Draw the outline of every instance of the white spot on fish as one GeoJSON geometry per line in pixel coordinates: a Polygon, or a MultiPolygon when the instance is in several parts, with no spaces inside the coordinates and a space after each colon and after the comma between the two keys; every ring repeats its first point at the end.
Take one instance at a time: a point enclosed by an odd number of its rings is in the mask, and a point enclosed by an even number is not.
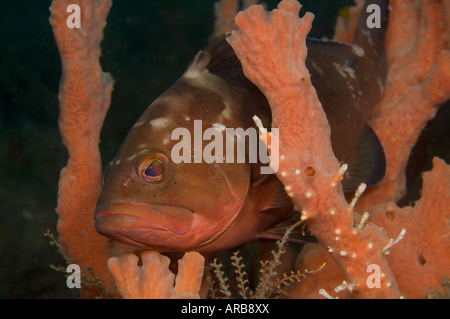
{"type": "Polygon", "coordinates": [[[138,153],[134,154],[126,159],[126,161],[131,161],[135,159],[137,155],[137,154],[138,153]]]}
{"type": "Polygon", "coordinates": [[[169,137],[165,137],[162,142],[164,146],[165,145],[168,145],[170,142],[170,138],[169,137]]]}
{"type": "Polygon", "coordinates": [[[377,79],[377,83],[379,87],[380,92],[383,92],[384,90],[384,86],[381,80],[382,79],[377,79]]]}
{"type": "Polygon", "coordinates": [[[222,124],[218,123],[214,123],[212,126],[220,131],[223,132],[226,130],[226,126],[222,124]]]}
{"type": "Polygon", "coordinates": [[[318,66],[317,65],[316,63],[312,63],[312,65],[314,68],[315,69],[316,69],[319,74],[324,75],[324,73],[322,69],[318,66]]]}
{"type": "Polygon", "coordinates": [[[365,54],[364,49],[359,46],[355,45],[353,45],[352,48],[353,48],[353,52],[359,57],[363,57],[365,54]]]}
{"type": "Polygon", "coordinates": [[[225,96],[221,96],[223,97],[223,102],[225,106],[224,110],[221,112],[217,120],[218,121],[228,120],[232,119],[232,108],[230,105],[231,102],[227,100],[225,96]]]}
{"type": "Polygon", "coordinates": [[[158,119],[151,120],[148,124],[158,129],[166,128],[169,123],[170,122],[169,119],[165,118],[156,118],[158,119]]]}
{"type": "Polygon", "coordinates": [[[368,39],[370,45],[373,46],[373,41],[371,35],[370,37],[370,32],[367,30],[363,30],[362,32],[368,39]]]}
{"type": "Polygon", "coordinates": [[[217,94],[221,97],[225,107],[216,120],[216,122],[222,122],[223,120],[227,120],[232,119],[233,108],[232,106],[236,107],[239,106],[229,89],[229,85],[224,80],[217,76],[208,72],[204,73],[187,72],[183,76],[188,78],[191,85],[198,87],[207,89],[217,94]]]}
{"type": "Polygon", "coordinates": [[[196,78],[203,73],[209,73],[209,72],[206,68],[210,60],[209,58],[205,58],[205,57],[204,53],[199,53],[195,56],[194,60],[184,74],[183,77],[190,79],[194,79],[196,78]]]}
{"type": "Polygon", "coordinates": [[[173,97],[171,96],[164,95],[160,97],[159,96],[159,100],[167,103],[171,102],[171,101],[173,97]]]}
{"type": "Polygon", "coordinates": [[[340,75],[345,78],[348,76],[353,79],[355,79],[355,70],[350,67],[347,65],[342,65],[337,63],[333,63],[333,65],[340,75]]]}
{"type": "Polygon", "coordinates": [[[143,121],[139,121],[141,122],[137,122],[133,127],[134,128],[136,128],[144,125],[146,123],[143,121]]]}

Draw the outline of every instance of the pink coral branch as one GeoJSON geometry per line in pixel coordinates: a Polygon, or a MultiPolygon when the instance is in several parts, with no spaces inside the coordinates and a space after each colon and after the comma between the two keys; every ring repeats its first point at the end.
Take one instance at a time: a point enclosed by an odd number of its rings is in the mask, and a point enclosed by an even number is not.
{"type": "MultiPolygon", "coordinates": [[[[100,153],[98,147],[101,129],[110,101],[113,84],[111,76],[107,73],[103,73],[99,62],[100,54],[100,43],[103,38],[103,30],[109,10],[112,4],[110,0],[95,1],[83,0],[78,2],[81,9],[81,29],[69,29],[66,22],[68,17],[67,8],[74,1],[64,0],[54,0],[50,8],[51,14],[50,21],[61,56],[63,72],[59,95],[60,105],[60,131],[70,156],[66,168],[62,169],[59,185],[57,211],[59,215],[58,225],[59,239],[64,255],[72,262],[79,264],[82,268],[82,273],[86,275],[86,270],[89,266],[99,278],[107,285],[112,278],[106,266],[106,260],[110,257],[107,251],[108,239],[99,235],[95,230],[93,215],[101,188],[101,180],[102,170],[100,153]]],[[[83,296],[87,296],[88,291],[83,289],[83,296]]]]}
{"type": "Polygon", "coordinates": [[[278,10],[267,13],[259,6],[254,6],[239,14],[235,19],[240,31],[234,31],[228,40],[242,63],[245,74],[265,95],[271,105],[273,118],[272,127],[280,128],[279,145],[280,164],[277,175],[284,185],[296,206],[302,208],[302,219],[310,221],[311,232],[331,253],[343,270],[347,289],[353,297],[369,298],[375,297],[399,298],[400,294],[394,277],[382,252],[390,244],[382,229],[371,223],[367,223],[359,230],[354,227],[355,221],[359,221],[360,217],[346,201],[339,183],[345,170],[339,169],[339,164],[332,151],[330,140],[330,131],[326,117],[310,79],[305,63],[307,52],[305,41],[314,16],[308,12],[301,20],[298,16],[301,6],[296,0],[283,0],[278,6],[278,10]],[[377,264],[384,275],[379,289],[371,289],[366,285],[368,264],[377,264]]]}

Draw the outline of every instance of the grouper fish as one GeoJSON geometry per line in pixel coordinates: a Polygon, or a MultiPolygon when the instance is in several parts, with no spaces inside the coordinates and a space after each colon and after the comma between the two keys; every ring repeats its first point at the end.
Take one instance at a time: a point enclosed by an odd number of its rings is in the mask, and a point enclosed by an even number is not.
{"type": "MultiPolygon", "coordinates": [[[[293,223],[299,215],[275,174],[261,174],[261,162],[208,162],[202,161],[180,162],[172,159],[172,152],[182,139],[174,140],[172,132],[182,127],[192,133],[201,119],[202,129],[215,128],[223,132],[225,128],[256,128],[253,117],[258,116],[265,127],[271,127],[271,109],[264,95],[244,76],[240,62],[227,42],[225,34],[212,41],[206,48],[198,53],[180,79],[150,105],[132,128],[114,159],[105,169],[103,190],[98,200],[95,216],[95,227],[100,234],[139,248],[163,251],[191,251],[209,252],[233,248],[255,238],[279,238],[287,227],[293,223]]],[[[332,146],[337,159],[350,165],[343,182],[344,192],[351,192],[362,182],[374,186],[385,176],[386,164],[383,148],[372,129],[367,124],[373,109],[382,96],[386,73],[386,63],[384,44],[388,18],[388,1],[372,0],[365,3],[352,44],[313,39],[307,39],[308,56],[306,61],[311,77],[330,124],[332,146]],[[381,28],[367,28],[367,6],[374,3],[380,6],[381,28]]],[[[194,157],[194,150],[187,156],[194,157]]]]}

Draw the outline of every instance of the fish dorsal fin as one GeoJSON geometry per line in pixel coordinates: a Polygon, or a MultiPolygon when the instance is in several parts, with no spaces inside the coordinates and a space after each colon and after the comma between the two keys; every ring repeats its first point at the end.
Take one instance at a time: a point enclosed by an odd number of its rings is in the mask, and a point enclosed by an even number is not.
{"type": "MultiPolygon", "coordinates": [[[[352,44],[341,42],[337,42],[332,40],[326,39],[320,39],[311,37],[307,37],[306,42],[307,47],[309,56],[315,59],[317,55],[319,57],[316,62],[320,63],[322,59],[330,59],[332,58],[337,59],[341,57],[344,61],[355,54],[357,49],[352,44]]],[[[329,61],[324,61],[327,63],[329,61]]]]}
{"type": "Polygon", "coordinates": [[[198,53],[188,67],[186,73],[193,72],[203,72],[206,70],[214,74],[227,70],[242,69],[242,65],[231,47],[225,39],[231,34],[226,33],[215,38],[202,50],[198,53]]]}
{"type": "MultiPolygon", "coordinates": [[[[258,238],[265,239],[279,240],[283,238],[290,227],[299,221],[300,213],[294,210],[291,217],[273,226],[258,236],[258,238]]],[[[302,243],[309,242],[317,242],[317,239],[310,234],[307,227],[306,223],[301,223],[296,227],[289,233],[288,240],[292,242],[302,243]]]]}
{"type": "Polygon", "coordinates": [[[350,192],[356,190],[361,183],[365,183],[369,186],[374,186],[381,182],[386,173],[386,158],[384,149],[378,137],[371,126],[367,125],[366,127],[360,135],[358,145],[348,163],[348,170],[345,174],[342,183],[345,192],[350,192]]]}

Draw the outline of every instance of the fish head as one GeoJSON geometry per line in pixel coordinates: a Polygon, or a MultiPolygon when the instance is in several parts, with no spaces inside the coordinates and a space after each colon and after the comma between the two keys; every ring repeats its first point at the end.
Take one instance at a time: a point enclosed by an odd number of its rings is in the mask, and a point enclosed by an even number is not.
{"type": "MultiPolygon", "coordinates": [[[[195,154],[190,154],[192,161],[187,163],[175,160],[172,155],[173,148],[181,141],[172,139],[172,134],[178,127],[193,133],[195,119],[202,119],[205,125],[211,125],[224,110],[223,102],[220,97],[209,90],[193,87],[181,79],[153,103],[148,108],[134,126],[123,143],[116,157],[105,170],[103,190],[98,200],[95,216],[95,227],[100,234],[133,246],[148,249],[157,249],[161,251],[183,251],[196,249],[212,241],[225,231],[237,216],[244,201],[250,184],[250,171],[247,164],[205,163],[195,163],[193,159],[195,154]]],[[[194,134],[190,134],[193,146],[194,134]]]]}

